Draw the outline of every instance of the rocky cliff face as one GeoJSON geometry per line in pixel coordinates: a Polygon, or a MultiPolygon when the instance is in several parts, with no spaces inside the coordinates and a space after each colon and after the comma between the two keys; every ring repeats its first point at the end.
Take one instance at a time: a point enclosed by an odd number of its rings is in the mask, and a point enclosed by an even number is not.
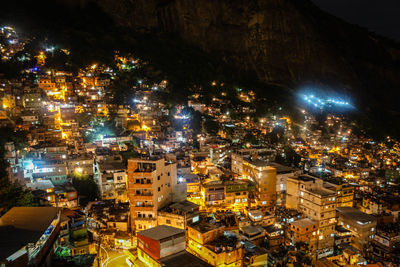
{"type": "Polygon", "coordinates": [[[358,91],[362,97],[382,100],[395,105],[392,97],[385,97],[380,89],[389,89],[400,88],[399,46],[383,40],[358,27],[346,23],[321,11],[308,0],[101,0],[97,1],[118,23],[129,26],[137,30],[153,30],[176,33],[186,42],[216,56],[239,71],[255,72],[261,81],[286,86],[296,86],[306,82],[313,82],[347,88],[358,91]]]}

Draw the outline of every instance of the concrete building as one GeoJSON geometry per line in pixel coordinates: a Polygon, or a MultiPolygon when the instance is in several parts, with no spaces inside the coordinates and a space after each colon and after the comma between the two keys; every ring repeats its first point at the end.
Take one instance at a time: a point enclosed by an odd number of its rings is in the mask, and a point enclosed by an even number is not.
{"type": "Polygon", "coordinates": [[[60,229],[60,225],[61,209],[52,207],[14,207],[0,218],[0,266],[50,266],[51,259],[60,229]]]}
{"type": "Polygon", "coordinates": [[[106,160],[101,162],[97,162],[95,170],[95,177],[97,181],[102,199],[115,199],[124,202],[128,200],[127,195],[127,190],[126,185],[127,179],[126,170],[124,164],[120,161],[116,161],[106,160]]]}
{"type": "Polygon", "coordinates": [[[252,180],[256,185],[256,201],[257,205],[261,206],[264,210],[272,212],[274,211],[276,204],[277,197],[276,190],[276,169],[269,166],[268,162],[263,160],[253,159],[248,159],[243,162],[243,177],[247,179],[252,180]]]}
{"type": "MultiPolygon", "coordinates": [[[[241,244],[236,235],[232,232],[225,234],[231,227],[225,224],[219,225],[213,223],[204,218],[200,218],[200,220],[194,223],[188,225],[187,236],[187,251],[213,266],[227,266],[238,267],[243,265],[244,249],[241,244]]],[[[227,223],[230,220],[226,220],[227,223]]]]}
{"type": "Polygon", "coordinates": [[[203,267],[210,267],[212,266],[189,253],[185,251],[186,245],[186,239],[185,230],[180,229],[164,225],[138,232],[137,235],[137,252],[132,250],[129,251],[127,260],[131,262],[135,266],[150,266],[159,267],[163,266],[186,267],[192,266],[203,267]]]}
{"type": "Polygon", "coordinates": [[[138,231],[157,226],[157,211],[172,201],[173,183],[176,183],[177,179],[176,170],[176,164],[169,164],[162,158],[150,158],[144,159],[138,158],[128,159],[128,195],[130,203],[130,207],[132,227],[133,231],[138,231]]]}
{"type": "Polygon", "coordinates": [[[186,229],[188,223],[196,222],[199,218],[199,205],[193,203],[185,200],[181,202],[171,204],[162,209],[158,211],[157,220],[159,225],[166,225],[182,229],[186,229]]]}
{"type": "Polygon", "coordinates": [[[94,173],[94,160],[92,156],[86,155],[77,155],[75,156],[71,156],[69,157],[67,162],[68,172],[70,173],[74,173],[82,175],[93,175],[94,173]]]}
{"type": "Polygon", "coordinates": [[[314,251],[317,249],[318,236],[319,222],[308,218],[304,218],[293,222],[289,224],[287,232],[287,237],[290,244],[294,245],[299,242],[305,242],[308,246],[309,250],[314,251]]]}
{"type": "Polygon", "coordinates": [[[68,209],[64,209],[62,212],[61,219],[59,239],[59,250],[64,253],[66,252],[72,256],[76,255],[89,254],[89,244],[87,228],[85,214],[81,212],[68,209]]]}
{"type": "Polygon", "coordinates": [[[244,149],[239,149],[232,153],[231,158],[231,170],[235,173],[242,175],[243,173],[243,164],[245,160],[245,159],[253,155],[257,155],[257,156],[266,160],[269,161],[273,160],[275,151],[268,148],[246,148],[244,149]]]}
{"type": "Polygon", "coordinates": [[[332,254],[334,245],[334,235],[336,220],[336,192],[325,188],[323,180],[307,175],[301,175],[296,177],[291,177],[287,179],[287,184],[286,207],[292,209],[300,210],[305,216],[318,222],[318,229],[317,234],[318,236],[317,251],[319,257],[324,257],[332,254]]]}
{"type": "Polygon", "coordinates": [[[328,182],[324,183],[324,187],[336,192],[336,199],[337,207],[353,207],[354,195],[354,186],[347,183],[343,183],[340,179],[337,179],[333,180],[329,180],[328,182]]]}
{"type": "Polygon", "coordinates": [[[377,219],[373,216],[365,213],[355,208],[351,207],[337,207],[338,224],[342,226],[346,229],[351,231],[352,239],[351,244],[355,247],[361,251],[363,251],[366,246],[373,238],[376,231],[377,219]]]}
{"type": "Polygon", "coordinates": [[[185,250],[186,245],[185,230],[172,227],[170,226],[162,225],[153,228],[141,231],[137,233],[137,238],[138,256],[140,260],[149,266],[162,266],[159,262],[160,259],[171,255],[181,251],[185,250]]]}

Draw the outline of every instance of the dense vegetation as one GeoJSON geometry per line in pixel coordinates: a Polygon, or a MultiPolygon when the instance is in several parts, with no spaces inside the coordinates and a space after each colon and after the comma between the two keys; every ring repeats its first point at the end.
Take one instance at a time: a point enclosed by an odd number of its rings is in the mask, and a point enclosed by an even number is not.
{"type": "Polygon", "coordinates": [[[1,128],[0,131],[0,208],[4,208],[0,213],[5,212],[11,208],[15,206],[31,206],[35,205],[33,196],[31,192],[25,189],[19,184],[16,182],[10,182],[8,175],[7,169],[9,166],[8,162],[4,159],[5,153],[4,145],[8,142],[14,142],[16,150],[22,150],[27,144],[26,139],[24,133],[18,132],[14,132],[7,128],[1,128]]]}

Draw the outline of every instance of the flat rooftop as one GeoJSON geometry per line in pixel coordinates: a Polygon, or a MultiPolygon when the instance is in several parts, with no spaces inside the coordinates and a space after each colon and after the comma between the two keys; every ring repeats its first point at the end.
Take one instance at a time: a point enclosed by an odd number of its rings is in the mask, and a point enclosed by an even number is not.
{"type": "Polygon", "coordinates": [[[177,253],[160,259],[159,261],[165,265],[165,266],[172,267],[209,267],[213,266],[205,262],[193,255],[186,251],[182,251],[182,252],[177,253]]]}
{"type": "Polygon", "coordinates": [[[60,208],[50,207],[14,207],[0,218],[0,259],[5,259],[29,243],[36,243],[56,217],[57,218],[60,208]]]}
{"type": "Polygon", "coordinates": [[[336,209],[339,214],[339,216],[343,216],[350,219],[358,221],[362,223],[366,223],[374,221],[376,221],[376,217],[365,213],[355,208],[351,207],[337,207],[336,209]]]}
{"type": "Polygon", "coordinates": [[[307,218],[302,218],[304,219],[300,219],[293,222],[291,224],[297,227],[302,228],[308,227],[318,224],[317,222],[311,219],[307,218]]]}
{"type": "Polygon", "coordinates": [[[277,170],[277,174],[290,173],[296,171],[296,169],[289,166],[284,165],[274,162],[270,162],[268,165],[275,168],[277,170]]]}
{"type": "Polygon", "coordinates": [[[171,237],[177,235],[183,234],[186,232],[182,229],[181,229],[165,225],[159,225],[159,226],[145,230],[139,232],[136,234],[141,235],[147,237],[151,239],[160,241],[160,240],[171,237]]]}
{"type": "Polygon", "coordinates": [[[308,192],[313,193],[322,197],[336,196],[336,192],[323,187],[321,188],[311,188],[307,190],[308,192]]]}
{"type": "Polygon", "coordinates": [[[186,212],[190,212],[194,210],[195,209],[199,208],[199,205],[196,204],[186,200],[183,200],[185,201],[175,203],[170,205],[170,209],[171,208],[182,211],[186,212]]]}

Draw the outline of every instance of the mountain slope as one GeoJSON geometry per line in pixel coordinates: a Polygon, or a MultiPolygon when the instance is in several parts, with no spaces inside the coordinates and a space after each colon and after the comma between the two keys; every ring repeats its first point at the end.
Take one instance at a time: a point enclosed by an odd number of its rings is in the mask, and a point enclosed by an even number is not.
{"type": "Polygon", "coordinates": [[[293,86],[307,82],[318,82],[363,90],[372,87],[371,94],[376,87],[398,88],[400,84],[398,58],[400,51],[398,47],[388,45],[362,28],[345,23],[323,12],[308,0],[185,0],[116,0],[100,0],[98,3],[121,24],[140,30],[147,29],[176,33],[185,41],[219,57],[225,62],[237,69],[256,73],[259,79],[266,82],[293,86]]]}

